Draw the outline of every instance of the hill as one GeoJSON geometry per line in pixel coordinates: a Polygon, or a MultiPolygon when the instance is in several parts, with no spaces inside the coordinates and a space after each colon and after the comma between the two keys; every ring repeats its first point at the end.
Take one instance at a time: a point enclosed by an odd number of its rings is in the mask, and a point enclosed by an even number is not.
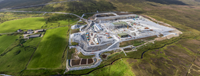
{"type": "MultiPolygon", "coordinates": [[[[199,49],[200,43],[200,9],[200,4],[199,0],[85,0],[77,2],[70,2],[55,4],[47,5],[43,7],[38,7],[19,9],[20,10],[43,11],[55,11],[70,12],[75,13],[81,15],[84,13],[102,11],[126,11],[136,13],[134,14],[146,15],[150,16],[158,20],[169,24],[183,32],[183,35],[179,37],[167,40],[155,42],[155,44],[149,44],[140,48],[135,52],[127,53],[127,57],[122,53],[118,53],[110,56],[110,59],[103,61],[99,67],[93,69],[89,69],[78,71],[71,71],[65,74],[68,75],[87,75],[91,76],[98,75],[100,76],[105,75],[118,75],[127,76],[127,74],[131,75],[142,76],[152,75],[159,76],[173,76],[171,75],[179,76],[183,76],[185,75],[196,76],[200,75],[199,70],[200,64],[199,66],[200,61],[199,57],[200,53],[200,47],[199,49]]],[[[64,31],[64,28],[58,28],[56,29],[48,30],[44,36],[42,42],[36,50],[36,53],[28,66],[28,69],[22,71],[20,74],[25,75],[51,75],[62,74],[65,70],[61,59],[65,60],[64,57],[60,57],[67,54],[63,54],[66,41],[64,36],[67,31],[60,32],[60,29],[64,31]],[[56,36],[55,33],[61,33],[63,35],[56,36]],[[51,57],[47,58],[49,54],[56,57],[56,58],[51,57]],[[60,43],[63,45],[60,46],[56,45],[60,43]],[[55,62],[51,63],[52,58],[55,62]],[[55,55],[51,53],[56,51],[55,55]],[[57,61],[60,64],[56,64],[57,61]],[[62,65],[62,68],[58,67],[62,65]],[[45,46],[48,45],[49,47],[45,46]]],[[[12,58],[17,57],[17,58],[12,60],[19,65],[22,60],[25,63],[29,62],[27,59],[23,59],[23,57],[27,57],[29,60],[31,53],[32,55],[34,49],[30,48],[31,51],[24,51],[23,47],[17,46],[6,55],[0,58],[4,58],[0,60],[3,67],[0,71],[6,74],[9,69],[13,70],[12,67],[16,68],[17,65],[11,63],[11,60],[3,60],[12,58]],[[20,49],[22,54],[15,55],[20,49]],[[4,65],[8,63],[13,66],[4,65]],[[27,56],[23,56],[24,53],[27,53],[27,56]],[[7,68],[6,70],[2,70],[5,68],[7,68]]],[[[20,73],[18,71],[10,74],[14,75],[20,73]]],[[[25,64],[20,64],[20,67],[25,67],[25,64]]],[[[87,14],[86,18],[92,15],[91,14],[87,14]]],[[[53,23],[49,23],[48,26],[54,25],[53,23]]],[[[20,68],[16,70],[21,70],[24,68],[20,68]]],[[[5,30],[1,32],[9,32],[5,30]]],[[[57,23],[55,23],[56,28],[57,27],[57,23]]],[[[9,27],[15,27],[14,25],[9,27]]],[[[28,41],[24,44],[29,43],[28,41]]],[[[34,26],[30,28],[35,28],[34,26]]],[[[64,27],[67,29],[69,27],[64,27]]],[[[10,31],[14,31],[13,29],[10,31]]]]}
{"type": "Polygon", "coordinates": [[[26,6],[33,5],[46,3],[51,1],[53,0],[0,0],[0,9],[4,8],[8,8],[17,7],[26,6]]]}
{"type": "Polygon", "coordinates": [[[199,1],[191,0],[187,1],[189,0],[99,0],[82,0],[78,2],[75,1],[62,3],[56,4],[47,5],[43,7],[35,7],[23,9],[19,9],[21,10],[25,10],[46,11],[56,11],[69,12],[76,13],[80,15],[81,15],[84,13],[102,11],[125,11],[132,12],[136,14],[154,15],[159,16],[168,20],[173,21],[186,26],[191,27],[195,29],[200,30],[200,18],[199,20],[200,14],[198,14],[200,10],[200,3],[199,1]]]}

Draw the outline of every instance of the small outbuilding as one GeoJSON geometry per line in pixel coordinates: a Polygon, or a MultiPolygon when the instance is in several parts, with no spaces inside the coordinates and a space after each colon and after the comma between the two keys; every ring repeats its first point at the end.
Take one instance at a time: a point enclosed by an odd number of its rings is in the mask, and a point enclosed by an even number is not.
{"type": "Polygon", "coordinates": [[[29,39],[32,38],[40,37],[42,35],[40,34],[34,34],[36,35],[31,35],[30,34],[29,39]]]}
{"type": "Polygon", "coordinates": [[[35,30],[35,33],[40,32],[44,32],[46,30],[42,29],[38,29],[40,30],[35,30]]]}
{"type": "Polygon", "coordinates": [[[17,31],[17,32],[21,32],[24,31],[20,29],[18,30],[17,31]]]}
{"type": "Polygon", "coordinates": [[[29,34],[31,34],[35,32],[31,29],[30,29],[26,32],[29,34]]]}

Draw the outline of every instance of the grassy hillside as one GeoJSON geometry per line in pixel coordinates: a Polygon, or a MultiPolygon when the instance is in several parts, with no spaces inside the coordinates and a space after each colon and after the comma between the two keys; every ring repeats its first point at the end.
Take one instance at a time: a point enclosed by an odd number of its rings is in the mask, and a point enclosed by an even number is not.
{"type": "MultiPolygon", "coordinates": [[[[200,37],[199,36],[195,37],[193,37],[194,35],[189,35],[192,36],[192,37],[186,36],[185,37],[183,36],[181,37],[168,40],[160,41],[162,42],[157,42],[154,44],[150,44],[146,46],[139,48],[137,52],[133,52],[127,53],[127,56],[123,56],[119,54],[120,55],[113,56],[111,57],[115,57],[110,61],[110,59],[106,61],[107,63],[102,62],[105,64],[112,63],[113,60],[114,62],[114,63],[102,68],[97,69],[93,71],[89,70],[86,70],[82,71],[83,74],[90,72],[91,72],[88,76],[94,76],[102,74],[111,74],[114,72],[119,73],[123,71],[118,71],[121,69],[115,69],[115,71],[111,72],[109,71],[107,67],[115,67],[115,64],[116,63],[120,63],[121,59],[114,61],[116,59],[115,58],[122,58],[122,60],[126,59],[125,63],[128,63],[125,65],[118,65],[122,68],[126,67],[128,66],[132,68],[132,73],[133,73],[137,76],[146,76],[148,75],[153,76],[151,75],[160,76],[174,76],[172,75],[179,76],[187,75],[192,76],[196,76],[200,75],[200,73],[198,70],[200,69],[199,65],[200,61],[199,54],[200,56],[200,50],[199,45],[200,47],[200,41],[199,41],[195,39],[200,37]],[[140,57],[135,56],[136,53],[138,56],[141,55],[140,57]],[[139,51],[144,51],[140,53],[139,52],[139,51]],[[141,53],[145,52],[144,53],[144,54],[141,53]]],[[[73,74],[80,73],[82,72],[81,71],[77,71],[73,74]]]]}
{"type": "Polygon", "coordinates": [[[1,24],[0,25],[0,29],[1,27],[0,33],[13,32],[17,31],[19,29],[25,30],[32,29],[40,29],[45,23],[45,22],[44,18],[40,17],[35,17],[33,18],[27,18],[15,20],[5,22],[1,24]]]}
{"type": "Polygon", "coordinates": [[[36,39],[31,39],[24,43],[24,42],[21,44],[25,44],[22,46],[18,43],[21,43],[21,41],[22,41],[24,40],[19,40],[15,41],[15,43],[9,46],[12,47],[14,48],[9,48],[10,51],[9,51],[3,55],[0,56],[0,72],[4,74],[5,73],[15,75],[19,75],[22,70],[25,69],[26,66],[32,54],[36,49],[38,47],[36,47],[38,44],[41,38],[34,38],[36,39]],[[15,45],[14,47],[12,46],[15,45]]]}
{"type": "Polygon", "coordinates": [[[112,66],[107,66],[101,69],[97,70],[96,70],[93,72],[87,75],[83,75],[86,76],[135,76],[135,75],[132,71],[131,65],[130,67],[129,64],[125,61],[128,59],[121,59],[117,61],[112,64],[112,66]]]}
{"type": "Polygon", "coordinates": [[[200,48],[195,46],[199,46],[200,41],[199,41],[192,39],[183,39],[178,42],[160,49],[150,50],[144,54],[144,55],[143,59],[128,59],[127,62],[129,62],[130,65],[132,65],[133,71],[136,75],[142,75],[146,76],[147,75],[164,76],[174,75],[177,76],[189,75],[198,76],[200,73],[196,70],[200,69],[200,68],[190,68],[193,67],[200,66],[199,63],[200,63],[198,60],[198,55],[200,55],[198,50],[200,50],[200,48]],[[190,69],[193,72],[189,72],[190,69]]]}
{"type": "Polygon", "coordinates": [[[62,56],[65,49],[67,45],[67,41],[66,36],[68,32],[68,27],[62,27],[54,29],[47,30],[47,31],[42,40],[33,57],[29,65],[28,64],[28,69],[37,68],[57,68],[61,67],[62,61],[62,56]]]}
{"type": "Polygon", "coordinates": [[[15,36],[10,36],[2,35],[4,36],[0,36],[0,54],[5,50],[15,41],[17,41],[15,40],[19,37],[15,36]]]}
{"type": "Polygon", "coordinates": [[[0,58],[1,64],[0,62],[1,66],[0,64],[1,68],[0,71],[3,71],[16,72],[16,73],[19,72],[25,68],[26,64],[27,64],[30,57],[34,50],[35,49],[29,48],[28,50],[24,50],[24,48],[19,46],[14,48],[13,47],[12,51],[8,52],[7,54],[0,58]]]}
{"type": "Polygon", "coordinates": [[[53,0],[2,0],[4,1],[0,1],[0,9],[5,8],[17,7],[26,6],[34,5],[46,3],[51,1],[53,0]]]}
{"type": "Polygon", "coordinates": [[[0,15],[0,24],[4,22],[12,20],[25,18],[34,17],[42,17],[43,15],[42,14],[28,13],[13,13],[5,12],[1,12],[0,15]]]}
{"type": "Polygon", "coordinates": [[[199,1],[191,0],[85,0],[87,1],[73,2],[68,2],[64,3],[47,5],[43,7],[36,7],[24,9],[21,10],[26,10],[45,11],[56,11],[69,12],[78,13],[81,15],[80,13],[86,13],[100,11],[125,11],[132,12],[136,14],[137,14],[156,15],[161,17],[178,23],[184,25],[200,30],[200,18],[199,20],[200,14],[200,3],[199,1]]]}

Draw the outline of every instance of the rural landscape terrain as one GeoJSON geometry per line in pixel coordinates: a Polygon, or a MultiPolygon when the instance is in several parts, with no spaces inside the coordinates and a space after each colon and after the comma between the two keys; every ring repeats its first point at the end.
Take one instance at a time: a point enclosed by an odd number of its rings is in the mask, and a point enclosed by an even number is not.
{"type": "Polygon", "coordinates": [[[95,76],[165,76],[200,76],[200,0],[0,0],[0,74],[13,75],[19,76],[28,75],[72,75],[95,76]],[[66,67],[69,66],[66,64],[69,59],[76,59],[77,56],[82,59],[87,59],[88,63],[90,59],[95,57],[94,55],[86,56],[81,53],[77,54],[77,49],[71,48],[68,46],[77,45],[76,43],[71,43],[70,34],[80,32],[79,30],[75,29],[71,29],[73,25],[80,24],[85,25],[84,19],[90,19],[94,14],[103,12],[127,12],[143,16],[156,23],[166,23],[170,25],[183,33],[179,35],[180,36],[158,41],[154,41],[154,43],[148,43],[144,45],[145,40],[136,40],[119,44],[124,47],[124,46],[129,45],[138,46],[137,51],[126,52],[126,55],[123,51],[115,52],[120,50],[118,50],[101,53],[104,54],[109,54],[106,59],[103,59],[100,65],[94,68],[79,70],[67,71],[66,67]],[[37,38],[32,38],[37,36],[37,38]]]}

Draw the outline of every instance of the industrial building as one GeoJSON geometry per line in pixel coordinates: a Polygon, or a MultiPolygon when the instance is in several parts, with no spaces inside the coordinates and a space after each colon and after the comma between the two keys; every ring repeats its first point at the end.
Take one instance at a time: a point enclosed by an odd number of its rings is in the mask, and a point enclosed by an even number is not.
{"type": "MultiPolygon", "coordinates": [[[[135,14],[119,15],[115,13],[99,13],[94,15],[90,18],[94,18],[91,22],[90,24],[86,25],[88,28],[80,28],[81,32],[74,34],[73,33],[70,37],[71,41],[79,43],[79,46],[82,47],[83,50],[88,51],[99,51],[107,48],[117,42],[121,42],[130,40],[146,38],[154,36],[158,36],[157,37],[161,36],[161,34],[165,36],[172,34],[173,34],[175,33],[170,31],[172,31],[176,30],[176,29],[160,25],[141,16],[139,16],[135,14]]],[[[177,34],[175,34],[175,35],[179,35],[177,34]]]]}
{"type": "MultiPolygon", "coordinates": [[[[70,66],[69,70],[73,70],[79,68],[83,69],[90,68],[97,67],[102,61],[101,57],[100,56],[102,53],[115,50],[119,50],[119,49],[125,53],[124,49],[128,48],[129,49],[135,49],[137,52],[137,47],[132,44],[133,43],[120,47],[121,43],[126,42],[137,40],[142,40],[151,38],[155,38],[151,41],[146,41],[149,42],[153,42],[156,40],[168,39],[174,37],[178,36],[183,32],[181,32],[174,28],[170,26],[165,26],[161,25],[141,16],[139,16],[135,14],[124,14],[120,15],[116,13],[111,12],[107,13],[98,13],[92,16],[88,21],[90,21],[91,22],[86,25],[81,25],[81,27],[77,27],[77,25],[72,26],[72,29],[76,29],[75,28],[80,30],[80,32],[70,34],[69,43],[74,42],[78,43],[78,45],[74,46],[68,46],[71,48],[76,48],[78,52],[80,52],[84,55],[95,55],[94,60],[95,58],[94,63],[90,66],[85,67],[85,64],[87,64],[86,59],[85,59],[81,61],[81,59],[75,60],[71,60],[70,66]],[[81,66],[83,61],[84,65],[84,66],[81,66]],[[163,38],[161,39],[156,39],[158,38],[163,38]]],[[[144,45],[146,44],[145,42],[144,45]]],[[[141,46],[144,44],[140,45],[141,46]]]]}

